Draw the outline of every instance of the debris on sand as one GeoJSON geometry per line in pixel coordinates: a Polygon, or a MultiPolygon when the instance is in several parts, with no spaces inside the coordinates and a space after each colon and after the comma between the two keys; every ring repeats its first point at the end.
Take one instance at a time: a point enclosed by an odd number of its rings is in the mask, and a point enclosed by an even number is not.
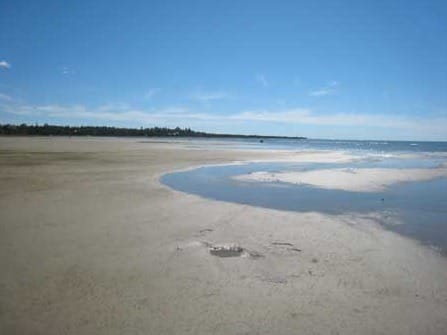
{"type": "Polygon", "coordinates": [[[267,276],[263,277],[259,277],[260,280],[266,282],[274,284],[287,284],[288,282],[286,278],[285,277],[275,276],[267,276]]]}
{"type": "Polygon", "coordinates": [[[244,251],[245,250],[241,247],[235,244],[228,244],[226,245],[219,245],[211,246],[209,250],[210,253],[215,256],[222,257],[237,257],[241,256],[244,251]]]}
{"type": "Polygon", "coordinates": [[[261,258],[265,257],[264,255],[256,251],[247,251],[249,256],[256,259],[257,258],[261,258]]]}
{"type": "Polygon", "coordinates": [[[280,246],[289,246],[293,247],[293,244],[288,242],[273,242],[270,244],[280,246]]]}
{"type": "Polygon", "coordinates": [[[200,230],[199,233],[211,232],[214,230],[212,229],[207,228],[200,230]]]}
{"type": "Polygon", "coordinates": [[[205,241],[200,242],[206,247],[207,247],[211,255],[222,257],[237,257],[242,256],[247,257],[247,256],[253,259],[257,259],[265,257],[264,255],[254,250],[250,250],[246,249],[235,243],[215,244],[205,241]]]}

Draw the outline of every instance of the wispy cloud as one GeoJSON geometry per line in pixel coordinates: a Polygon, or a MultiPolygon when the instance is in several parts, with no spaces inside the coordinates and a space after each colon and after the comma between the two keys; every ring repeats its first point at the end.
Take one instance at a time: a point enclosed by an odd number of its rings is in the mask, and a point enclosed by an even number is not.
{"type": "Polygon", "coordinates": [[[327,83],[327,86],[331,87],[335,87],[339,85],[338,81],[331,81],[327,83]]]}
{"type": "Polygon", "coordinates": [[[126,122],[139,122],[143,124],[155,123],[161,121],[172,118],[182,118],[189,113],[187,109],[180,107],[171,107],[158,109],[146,110],[135,109],[125,104],[107,104],[92,108],[89,108],[83,105],[44,105],[40,106],[26,105],[0,105],[0,110],[9,113],[22,116],[45,117],[71,119],[78,119],[87,122],[94,120],[99,120],[111,122],[115,121],[126,122]]]}
{"type": "Polygon", "coordinates": [[[161,88],[150,88],[145,92],[144,97],[145,99],[150,100],[160,93],[161,92],[161,88]]]}
{"type": "MultiPolygon", "coordinates": [[[[80,117],[91,116],[97,118],[123,119],[123,115],[138,113],[144,115],[144,119],[151,117],[161,118],[166,117],[176,117],[201,119],[258,121],[305,124],[314,125],[345,126],[375,126],[397,128],[414,126],[422,120],[415,117],[395,116],[376,114],[362,114],[344,113],[326,114],[318,113],[306,108],[295,108],[280,110],[261,110],[245,111],[229,114],[219,114],[191,112],[188,108],[182,107],[171,107],[158,109],[144,110],[134,109],[127,105],[123,104],[114,105],[110,104],[92,108],[88,108],[82,105],[75,105],[67,106],[55,105],[33,106],[30,105],[2,106],[7,112],[15,114],[39,115],[73,117],[80,117]]],[[[447,121],[447,117],[439,117],[440,120],[447,121]]],[[[427,122],[431,123],[432,119],[426,118],[427,122]]]]}
{"type": "Polygon", "coordinates": [[[215,100],[219,100],[226,99],[231,97],[231,95],[226,92],[222,91],[206,92],[201,91],[193,94],[189,97],[193,100],[201,102],[209,102],[215,100]]]}
{"type": "Polygon", "coordinates": [[[323,87],[319,89],[313,90],[309,92],[309,95],[315,97],[320,97],[330,95],[336,92],[336,87],[340,84],[336,81],[330,81],[323,87]]]}
{"type": "Polygon", "coordinates": [[[75,74],[75,72],[71,67],[67,66],[62,66],[59,70],[60,73],[65,76],[69,76],[75,74]]]}
{"type": "Polygon", "coordinates": [[[234,119],[250,121],[260,121],[286,123],[304,124],[309,125],[340,126],[374,126],[397,127],[405,127],[410,125],[406,119],[401,117],[392,117],[384,115],[360,114],[350,114],[346,113],[326,114],[316,113],[309,109],[303,108],[291,108],[293,109],[277,110],[268,110],[246,111],[230,116],[230,118],[234,119]]]}
{"type": "Polygon", "coordinates": [[[6,62],[8,61],[2,60],[0,62],[0,68],[8,69],[12,67],[11,66],[10,63],[6,62]]]}
{"type": "Polygon", "coordinates": [[[260,73],[258,73],[255,78],[256,81],[264,87],[268,87],[269,85],[269,83],[265,75],[260,73]]]}
{"type": "Polygon", "coordinates": [[[12,97],[6,94],[2,93],[0,93],[0,100],[11,101],[13,100],[12,97]]]}
{"type": "Polygon", "coordinates": [[[34,106],[5,103],[0,106],[0,111],[26,117],[80,120],[85,123],[99,120],[109,124],[116,122],[126,124],[191,126],[205,122],[229,126],[246,122],[250,124],[255,122],[264,123],[270,127],[273,123],[287,125],[304,125],[319,126],[325,129],[329,127],[343,129],[381,129],[390,134],[391,138],[396,135],[395,131],[409,138],[417,136],[428,139],[445,139],[445,129],[447,129],[447,115],[441,115],[424,117],[396,115],[353,113],[340,113],[330,114],[318,113],[308,108],[295,108],[272,110],[256,110],[242,111],[226,114],[197,112],[182,106],[154,109],[135,109],[127,105],[107,105],[91,108],[81,105],[64,106],[56,105],[34,106]]]}
{"type": "Polygon", "coordinates": [[[329,89],[321,89],[317,90],[311,91],[310,90],[309,95],[315,97],[325,96],[330,94],[333,93],[333,90],[329,89]]]}

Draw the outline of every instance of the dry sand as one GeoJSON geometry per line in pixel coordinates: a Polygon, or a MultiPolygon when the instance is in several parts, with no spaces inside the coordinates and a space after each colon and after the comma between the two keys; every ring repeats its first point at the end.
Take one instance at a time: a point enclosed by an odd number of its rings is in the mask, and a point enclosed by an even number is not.
{"type": "Polygon", "coordinates": [[[365,168],[357,169],[353,168],[333,169],[326,169],[306,171],[281,172],[275,173],[262,171],[235,177],[234,179],[245,181],[262,182],[283,182],[295,184],[304,184],[314,186],[321,188],[360,192],[375,192],[382,191],[394,184],[402,182],[431,180],[440,177],[447,177],[447,168],[442,167],[430,169],[402,169],[380,168],[365,168]]]}
{"type": "Polygon", "coordinates": [[[357,334],[447,334],[447,260],[433,251],[407,239],[382,229],[367,219],[356,215],[330,216],[314,213],[300,214],[213,201],[172,191],[160,184],[158,178],[163,172],[195,165],[257,159],[310,159],[313,154],[229,151],[223,150],[193,150],[176,143],[139,143],[136,139],[56,138],[0,138],[0,334],[357,334]],[[230,250],[238,257],[217,257],[220,250],[230,250]],[[211,247],[217,255],[209,253],[211,247]]]}

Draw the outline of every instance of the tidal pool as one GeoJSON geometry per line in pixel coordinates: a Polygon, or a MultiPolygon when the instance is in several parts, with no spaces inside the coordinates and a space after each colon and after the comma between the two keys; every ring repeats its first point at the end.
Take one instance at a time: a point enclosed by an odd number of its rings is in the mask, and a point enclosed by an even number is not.
{"type": "Polygon", "coordinates": [[[443,254],[447,255],[447,178],[440,178],[424,181],[397,183],[379,192],[359,192],[320,188],[304,184],[292,184],[281,182],[247,182],[234,179],[234,177],[261,171],[267,172],[296,171],[303,171],[338,168],[407,168],[436,168],[444,164],[443,160],[434,158],[426,159],[375,159],[368,158],[342,164],[328,163],[251,163],[239,165],[226,165],[199,167],[191,170],[166,174],[160,178],[162,183],[176,190],[197,195],[211,199],[282,210],[304,212],[320,212],[333,215],[348,213],[377,213],[381,215],[374,216],[381,225],[388,229],[415,239],[439,249],[443,254]]]}

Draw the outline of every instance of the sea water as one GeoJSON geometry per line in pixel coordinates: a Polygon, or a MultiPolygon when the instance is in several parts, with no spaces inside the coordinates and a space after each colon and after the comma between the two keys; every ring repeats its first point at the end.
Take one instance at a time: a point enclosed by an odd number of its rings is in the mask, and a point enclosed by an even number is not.
{"type": "MultiPolygon", "coordinates": [[[[377,149],[378,144],[367,144],[363,141],[348,141],[330,144],[325,141],[324,149],[349,149],[357,158],[347,163],[250,163],[200,167],[191,170],[166,174],[161,178],[161,182],[174,189],[211,199],[267,208],[301,212],[319,212],[331,215],[352,214],[370,215],[374,213],[379,214],[370,216],[387,229],[418,240],[423,243],[438,248],[442,253],[447,254],[447,178],[439,178],[423,181],[396,183],[379,192],[359,192],[321,188],[303,184],[292,184],[281,182],[249,182],[235,179],[234,177],[261,171],[267,172],[302,171],[337,168],[403,168],[407,169],[422,168],[437,168],[447,161],[445,142],[414,142],[419,145],[409,145],[413,142],[393,142],[391,145],[394,149],[389,148],[386,155],[382,149],[377,149]],[[418,155],[402,158],[402,152],[418,153],[418,155]],[[362,149],[351,149],[358,142],[362,149]]],[[[235,145],[233,142],[227,145],[235,145]]],[[[319,147],[323,146],[320,142],[319,147]]]]}
{"type": "Polygon", "coordinates": [[[187,138],[185,142],[189,142],[189,147],[209,147],[211,142],[217,148],[233,148],[263,150],[263,149],[272,150],[294,150],[298,151],[307,150],[332,150],[352,152],[375,153],[419,153],[423,152],[432,153],[447,153],[447,142],[413,141],[382,141],[360,140],[336,140],[314,139],[295,139],[267,138],[262,140],[254,138],[187,138]]]}

